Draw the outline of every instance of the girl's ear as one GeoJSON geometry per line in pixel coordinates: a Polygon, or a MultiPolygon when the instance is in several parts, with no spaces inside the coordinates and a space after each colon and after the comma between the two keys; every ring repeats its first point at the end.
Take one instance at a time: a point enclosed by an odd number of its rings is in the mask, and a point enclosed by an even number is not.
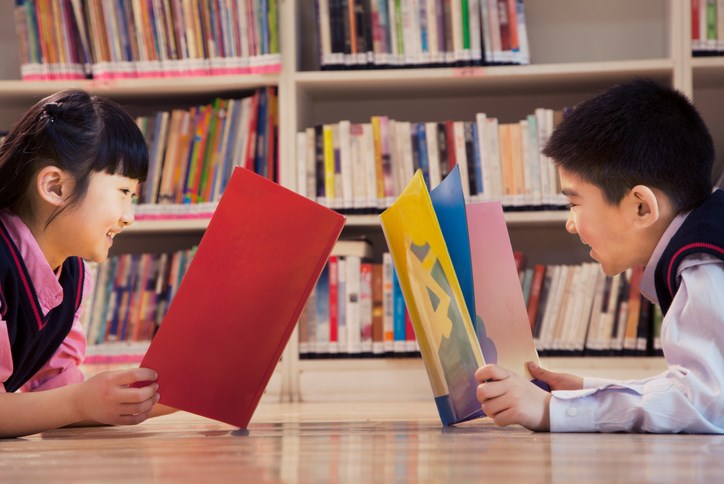
{"type": "Polygon", "coordinates": [[[54,206],[60,206],[64,204],[70,195],[72,184],[72,178],[63,170],[54,165],[50,165],[40,169],[36,176],[36,188],[38,196],[44,201],[54,206]]]}
{"type": "Polygon", "coordinates": [[[631,189],[630,194],[633,210],[635,210],[634,219],[634,223],[640,227],[647,227],[658,221],[662,214],[662,202],[654,191],[650,188],[644,185],[636,185],[631,189]]]}

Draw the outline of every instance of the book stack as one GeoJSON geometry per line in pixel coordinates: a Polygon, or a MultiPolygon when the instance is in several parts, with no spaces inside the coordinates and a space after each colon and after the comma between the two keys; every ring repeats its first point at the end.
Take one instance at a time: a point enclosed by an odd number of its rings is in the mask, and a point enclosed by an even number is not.
{"type": "Polygon", "coordinates": [[[561,208],[567,201],[560,193],[557,169],[540,151],[562,116],[562,112],[540,108],[517,123],[500,123],[497,118],[479,112],[474,121],[413,122],[399,121],[383,116],[374,116],[369,123],[352,123],[345,120],[335,124],[317,125],[297,134],[297,191],[333,209],[352,211],[374,211],[388,207],[403,190],[407,181],[419,169],[429,189],[437,186],[455,166],[459,166],[465,199],[469,201],[501,201],[506,208],[524,209],[561,208]]]}
{"type": "Polygon", "coordinates": [[[276,88],[257,89],[252,96],[241,99],[217,99],[211,104],[160,112],[136,120],[147,141],[149,152],[149,167],[148,178],[140,187],[137,219],[162,218],[185,218],[208,215],[212,212],[227,184],[234,166],[244,167],[274,181],[278,179],[278,157],[277,146],[278,118],[276,88]]]}
{"type": "Polygon", "coordinates": [[[523,0],[316,0],[315,5],[318,34],[320,68],[325,69],[338,69],[465,66],[500,64],[528,64],[530,61],[523,0]]]}
{"type": "Polygon", "coordinates": [[[188,0],[168,0],[162,1],[124,0],[87,1],[83,0],[17,0],[14,12],[21,56],[21,72],[23,80],[80,79],[110,79],[230,75],[279,72],[280,63],[276,0],[249,3],[245,0],[193,2],[188,0]]]}
{"type": "Polygon", "coordinates": [[[691,45],[693,56],[701,56],[724,55],[724,1],[720,0],[691,0],[691,45]]]}

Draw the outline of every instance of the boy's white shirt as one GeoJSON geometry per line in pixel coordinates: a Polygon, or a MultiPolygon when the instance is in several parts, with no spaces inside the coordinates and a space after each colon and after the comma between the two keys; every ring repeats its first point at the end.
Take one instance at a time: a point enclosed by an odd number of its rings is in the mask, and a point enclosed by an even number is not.
{"type": "MultiPolygon", "coordinates": [[[[707,254],[695,254],[685,258],[679,266],[680,286],[662,323],[661,342],[668,366],[665,372],[647,379],[622,381],[597,378],[584,378],[584,389],[572,391],[554,391],[550,404],[550,424],[552,432],[604,432],[627,431],[662,433],[724,433],[724,347],[724,294],[716,294],[711,288],[724,288],[724,261],[707,254]]],[[[654,303],[658,304],[654,283],[654,271],[663,251],[689,214],[682,214],[674,219],[661,238],[646,267],[641,283],[641,293],[654,303]]]]}

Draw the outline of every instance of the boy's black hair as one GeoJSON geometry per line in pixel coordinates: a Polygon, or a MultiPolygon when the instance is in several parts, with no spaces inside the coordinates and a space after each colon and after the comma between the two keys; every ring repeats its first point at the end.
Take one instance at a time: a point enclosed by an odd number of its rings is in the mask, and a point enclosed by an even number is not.
{"type": "Polygon", "coordinates": [[[712,191],[712,171],[714,148],[711,136],[702,118],[689,100],[678,91],[664,87],[649,79],[637,79],[613,87],[575,107],[554,131],[542,152],[563,169],[600,188],[608,202],[616,206],[632,187],[639,184],[660,189],[670,198],[677,213],[690,210],[702,202],[712,191]]]}
{"type": "Polygon", "coordinates": [[[91,173],[98,172],[120,175],[140,181],[146,180],[148,168],[148,152],[143,135],[133,119],[116,103],[106,98],[90,95],[82,90],[67,90],[46,97],[30,108],[10,131],[0,148],[0,209],[18,207],[25,203],[29,187],[36,173],[45,166],[56,166],[70,173],[76,182],[73,193],[60,210],[55,212],[47,224],[64,209],[80,201],[87,191],[91,173]]]}

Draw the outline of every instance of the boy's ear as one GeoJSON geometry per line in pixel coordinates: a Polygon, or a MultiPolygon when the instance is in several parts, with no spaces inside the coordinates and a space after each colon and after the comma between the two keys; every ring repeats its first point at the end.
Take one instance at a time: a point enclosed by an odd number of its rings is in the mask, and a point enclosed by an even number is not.
{"type": "Polygon", "coordinates": [[[661,210],[660,201],[654,191],[650,188],[644,185],[636,185],[629,192],[630,202],[633,213],[634,224],[640,227],[644,228],[649,226],[656,222],[661,217],[661,210]]]}
{"type": "Polygon", "coordinates": [[[72,178],[63,170],[56,166],[49,165],[39,170],[36,177],[36,189],[39,196],[43,201],[55,206],[61,206],[68,198],[71,192],[72,178]]]}

